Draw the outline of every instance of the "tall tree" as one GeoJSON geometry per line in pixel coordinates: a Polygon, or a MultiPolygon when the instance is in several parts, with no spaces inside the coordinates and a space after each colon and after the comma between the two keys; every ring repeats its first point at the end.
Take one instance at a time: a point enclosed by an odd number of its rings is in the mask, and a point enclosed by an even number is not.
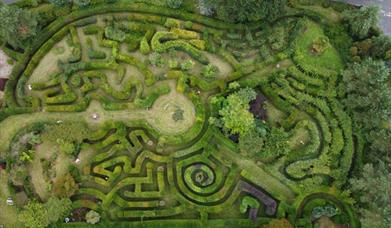
{"type": "Polygon", "coordinates": [[[258,20],[262,19],[273,20],[280,16],[284,14],[285,10],[286,0],[275,0],[271,1],[267,0],[205,0],[206,6],[214,9],[219,19],[231,22],[245,22],[258,20]]]}
{"type": "Polygon", "coordinates": [[[347,69],[342,72],[343,84],[345,88],[346,94],[344,101],[346,107],[350,110],[353,115],[353,119],[356,125],[363,130],[367,140],[370,144],[372,151],[369,155],[374,156],[382,156],[386,154],[390,154],[391,142],[391,91],[389,88],[391,81],[391,69],[382,60],[373,60],[369,58],[359,63],[350,64],[347,69]]]}
{"type": "Polygon", "coordinates": [[[354,36],[360,39],[364,39],[364,38],[368,37],[370,30],[376,26],[378,26],[377,25],[379,21],[379,7],[375,6],[366,6],[359,9],[348,10],[343,12],[343,16],[345,21],[346,21],[349,28],[350,33],[354,36]]]}
{"type": "Polygon", "coordinates": [[[391,227],[391,163],[390,157],[382,158],[386,162],[380,161],[376,164],[365,164],[363,171],[362,176],[358,178],[353,178],[350,180],[351,190],[358,202],[359,211],[360,215],[360,219],[363,228],[370,228],[374,227],[379,228],[386,228],[391,227]]]}
{"type": "Polygon", "coordinates": [[[249,102],[255,98],[256,94],[254,90],[249,88],[244,88],[228,96],[223,102],[223,107],[219,111],[224,128],[228,130],[233,134],[245,134],[251,130],[255,127],[254,117],[249,111],[249,102]]]}
{"type": "Polygon", "coordinates": [[[391,36],[382,35],[377,37],[372,38],[372,45],[370,51],[370,55],[374,58],[391,59],[391,36]]]}
{"type": "Polygon", "coordinates": [[[9,6],[5,4],[0,6],[0,38],[10,44],[15,48],[25,48],[32,40],[36,34],[38,30],[38,24],[36,15],[27,10],[22,9],[15,6],[9,6]]]}

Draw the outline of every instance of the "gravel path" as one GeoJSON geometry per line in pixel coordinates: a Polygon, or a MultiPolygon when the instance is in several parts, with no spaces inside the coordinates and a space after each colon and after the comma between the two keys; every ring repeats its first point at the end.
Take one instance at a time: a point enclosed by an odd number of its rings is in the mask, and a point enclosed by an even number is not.
{"type": "Polygon", "coordinates": [[[9,74],[11,73],[12,67],[12,66],[7,63],[8,58],[5,53],[1,50],[0,51],[0,78],[8,78],[9,74]]]}

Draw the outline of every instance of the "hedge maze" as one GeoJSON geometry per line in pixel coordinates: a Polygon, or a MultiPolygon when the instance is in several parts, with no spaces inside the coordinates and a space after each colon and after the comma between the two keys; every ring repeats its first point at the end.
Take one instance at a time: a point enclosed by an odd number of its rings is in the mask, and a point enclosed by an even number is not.
{"type": "Polygon", "coordinates": [[[1,113],[1,158],[11,154],[10,149],[16,138],[27,131],[45,131],[35,126],[65,125],[69,122],[84,121],[88,126],[89,133],[80,138],[79,151],[74,159],[91,150],[93,154],[78,167],[78,189],[71,197],[73,209],[86,208],[99,212],[106,222],[152,222],[156,227],[171,224],[208,225],[212,227],[258,227],[277,217],[286,217],[298,227],[308,225],[308,218],[299,218],[304,198],[316,193],[318,198],[335,197],[334,207],[343,207],[354,227],[355,219],[345,204],[343,195],[338,191],[345,183],[353,162],[353,156],[361,148],[350,119],[338,99],[339,72],[344,64],[338,52],[324,34],[325,23],[305,10],[293,13],[270,24],[233,25],[198,15],[139,3],[114,3],[108,9],[98,5],[60,17],[45,28],[35,46],[23,54],[15,68],[5,91],[7,108],[1,113]],[[270,108],[266,111],[272,120],[273,112],[280,112],[283,118],[265,123],[280,126],[288,135],[289,152],[270,160],[253,160],[241,154],[236,143],[224,135],[221,129],[209,123],[209,117],[217,116],[219,111],[210,103],[217,96],[227,96],[235,91],[234,84],[242,88],[249,87],[266,96],[270,108]],[[20,129],[12,137],[4,137],[10,126],[20,129]],[[203,68],[217,71],[213,77],[206,77],[203,68]],[[54,64],[47,64],[41,60],[48,55],[54,64]],[[45,75],[33,74],[37,70],[45,75]],[[37,112],[42,118],[35,119],[37,112]]]}

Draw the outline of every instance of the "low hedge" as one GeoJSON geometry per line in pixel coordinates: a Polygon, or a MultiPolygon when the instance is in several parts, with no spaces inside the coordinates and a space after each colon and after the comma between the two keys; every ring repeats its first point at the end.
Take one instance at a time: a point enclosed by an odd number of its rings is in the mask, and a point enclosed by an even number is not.
{"type": "Polygon", "coordinates": [[[202,54],[200,50],[196,48],[184,40],[178,40],[179,36],[173,32],[159,31],[155,33],[156,34],[152,37],[151,44],[152,50],[153,50],[160,53],[168,50],[172,48],[186,52],[186,53],[203,64],[208,64],[209,60],[202,54]],[[163,43],[160,41],[164,39],[165,40],[170,40],[163,43]]]}

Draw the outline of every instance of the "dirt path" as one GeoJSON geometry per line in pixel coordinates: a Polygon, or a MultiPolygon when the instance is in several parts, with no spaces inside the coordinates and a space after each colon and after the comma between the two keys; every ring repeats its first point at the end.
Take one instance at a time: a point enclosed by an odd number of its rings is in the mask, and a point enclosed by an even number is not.
{"type": "Polygon", "coordinates": [[[8,64],[7,61],[10,58],[4,53],[5,52],[0,49],[0,78],[8,78],[12,70],[12,65],[8,64]]]}

